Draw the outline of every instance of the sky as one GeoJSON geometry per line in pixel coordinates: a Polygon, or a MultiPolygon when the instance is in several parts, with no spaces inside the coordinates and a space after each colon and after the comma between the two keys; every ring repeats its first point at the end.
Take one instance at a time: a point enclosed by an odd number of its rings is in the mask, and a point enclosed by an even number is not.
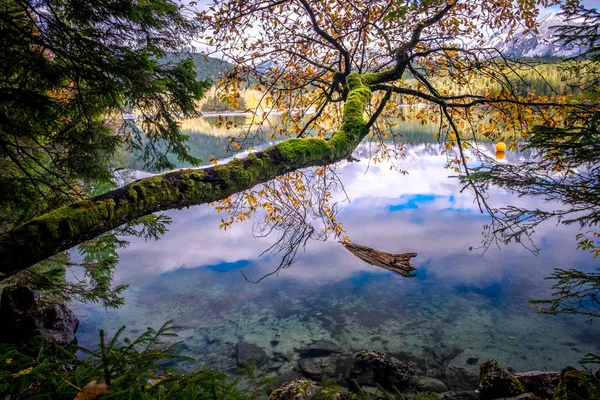
{"type": "MultiPolygon", "coordinates": [[[[582,0],[581,3],[585,8],[589,9],[596,8],[596,9],[600,8],[600,0],[582,0]]],[[[560,10],[558,6],[553,6],[555,7],[549,7],[543,10],[542,9],[542,14],[546,14],[552,12],[560,12],[560,10]]]]}

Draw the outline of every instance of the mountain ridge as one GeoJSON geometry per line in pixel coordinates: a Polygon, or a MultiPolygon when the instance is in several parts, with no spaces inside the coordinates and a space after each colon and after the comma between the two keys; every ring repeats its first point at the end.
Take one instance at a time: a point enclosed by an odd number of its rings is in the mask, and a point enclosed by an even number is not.
{"type": "MultiPolygon", "coordinates": [[[[567,46],[560,42],[556,35],[556,26],[575,25],[581,25],[581,22],[568,21],[558,13],[548,13],[538,19],[538,32],[518,32],[509,37],[509,29],[498,32],[494,32],[490,33],[485,41],[484,47],[494,48],[506,56],[515,58],[524,57],[572,57],[580,54],[587,50],[587,47],[572,45],[567,46]]],[[[468,48],[479,47],[474,40],[464,44],[463,47],[468,48]]]]}
{"type": "Polygon", "coordinates": [[[197,78],[199,80],[211,80],[214,84],[220,79],[224,77],[226,73],[233,69],[233,64],[217,58],[211,57],[205,57],[205,55],[201,53],[187,52],[169,52],[162,60],[162,62],[178,61],[186,58],[190,58],[194,61],[197,78]]]}

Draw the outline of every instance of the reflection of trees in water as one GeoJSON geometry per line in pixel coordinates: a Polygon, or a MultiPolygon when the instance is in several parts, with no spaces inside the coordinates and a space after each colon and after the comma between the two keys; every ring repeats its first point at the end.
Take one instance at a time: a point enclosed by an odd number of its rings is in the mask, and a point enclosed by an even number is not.
{"type": "Polygon", "coordinates": [[[258,238],[276,235],[275,241],[261,255],[268,253],[277,255],[282,258],[276,270],[257,280],[257,282],[270,275],[276,274],[282,269],[288,267],[298,259],[299,251],[303,250],[309,240],[324,241],[331,237],[345,242],[344,230],[336,216],[340,209],[340,204],[348,200],[341,181],[333,165],[310,170],[296,171],[279,177],[252,189],[234,195],[217,203],[216,208],[218,212],[226,211],[229,217],[221,219],[221,227],[227,229],[237,222],[245,221],[254,216],[253,235],[258,238]]]}
{"type": "MultiPolygon", "coordinates": [[[[210,115],[200,118],[188,119],[181,122],[182,131],[190,138],[187,144],[193,156],[202,160],[206,165],[212,157],[219,159],[233,156],[237,153],[254,146],[260,146],[287,139],[285,128],[285,118],[278,114],[270,114],[265,120],[264,126],[259,129],[258,125],[254,123],[254,130],[251,134],[246,131],[251,122],[251,115],[237,115],[210,115]],[[248,137],[242,145],[238,143],[238,135],[243,132],[248,137]]],[[[439,126],[431,122],[423,124],[415,118],[418,108],[414,107],[401,108],[406,120],[398,118],[391,119],[392,123],[388,126],[377,129],[365,139],[365,143],[369,143],[370,147],[360,146],[354,152],[356,157],[368,159],[376,158],[378,162],[383,161],[393,161],[401,157],[405,149],[411,149],[420,144],[430,144],[426,154],[431,155],[439,155],[440,153],[439,126]]],[[[516,162],[530,158],[534,153],[518,149],[506,154],[507,161],[516,162]]],[[[484,138],[478,138],[472,142],[484,147],[489,146],[488,150],[493,153],[493,143],[484,138]]],[[[453,149],[446,152],[454,158],[458,155],[453,149]]],[[[182,164],[177,164],[175,157],[169,159],[179,167],[187,167],[182,164]]]]}
{"type": "Polygon", "coordinates": [[[416,270],[409,261],[417,253],[390,254],[371,248],[351,243],[337,217],[343,203],[349,200],[334,165],[308,170],[296,171],[277,178],[255,188],[237,194],[217,203],[216,208],[218,212],[227,212],[229,217],[221,219],[221,228],[227,229],[237,222],[242,222],[254,217],[253,234],[255,238],[263,238],[276,235],[273,243],[260,254],[270,253],[280,257],[280,262],[274,270],[255,280],[242,273],[248,282],[257,283],[270,275],[276,275],[283,269],[291,266],[298,258],[310,240],[325,241],[331,238],[340,242],[353,255],[370,264],[395,272],[404,277],[412,277],[411,271],[416,270]]]}
{"type": "MultiPolygon", "coordinates": [[[[287,126],[291,117],[275,113],[269,113],[259,122],[250,114],[236,114],[206,115],[200,118],[193,118],[180,121],[182,133],[189,137],[187,144],[191,155],[201,160],[206,166],[212,158],[220,159],[231,157],[252,147],[259,147],[289,138],[287,126]]],[[[418,118],[421,107],[401,107],[403,118],[393,117],[385,119],[386,123],[380,126],[376,125],[364,141],[372,144],[368,151],[363,148],[357,150],[360,157],[374,159],[378,162],[394,160],[402,156],[403,149],[420,144],[433,144],[431,155],[439,154],[440,137],[439,125],[431,121],[427,122],[418,118]]],[[[144,164],[135,161],[135,154],[128,154],[122,157],[133,169],[144,169],[144,164]]],[[[168,155],[168,160],[179,168],[189,167],[190,165],[179,162],[175,156],[168,155]]],[[[481,145],[489,144],[491,150],[493,146],[489,139],[478,137],[472,139],[473,143],[477,142],[481,145]]],[[[530,153],[519,150],[507,154],[508,158],[518,153],[518,158],[529,157],[530,153]]],[[[456,151],[450,150],[448,154],[456,158],[456,151]]]]}

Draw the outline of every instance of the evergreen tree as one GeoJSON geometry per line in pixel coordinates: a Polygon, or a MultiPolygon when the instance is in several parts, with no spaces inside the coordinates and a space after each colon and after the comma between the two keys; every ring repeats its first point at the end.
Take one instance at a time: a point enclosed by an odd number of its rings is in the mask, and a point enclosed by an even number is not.
{"type": "MultiPolygon", "coordinates": [[[[179,118],[198,116],[197,103],[209,86],[209,82],[197,81],[194,61],[190,58],[164,58],[167,52],[180,51],[197,33],[197,24],[184,16],[178,4],[170,0],[1,0],[0,5],[0,234],[32,218],[61,206],[115,188],[116,154],[123,149],[131,151],[150,167],[157,169],[173,168],[166,153],[175,154],[180,160],[193,164],[200,162],[190,155],[177,122],[179,118]]],[[[124,287],[110,293],[110,277],[117,262],[115,249],[124,245],[112,232],[104,235],[81,248],[82,262],[77,263],[85,268],[88,285],[75,285],[64,282],[65,265],[74,265],[65,254],[59,254],[28,272],[13,278],[19,283],[52,292],[60,297],[101,300],[107,305],[117,305],[120,301],[117,295],[124,287]]],[[[154,238],[165,230],[163,217],[148,216],[129,224],[119,233],[131,233],[154,238]]]]}
{"type": "Polygon", "coordinates": [[[196,116],[196,101],[200,99],[209,84],[196,81],[195,67],[191,59],[165,63],[158,62],[168,51],[181,49],[195,34],[197,26],[182,15],[178,5],[170,0],[135,1],[131,0],[3,0],[0,4],[0,171],[0,231],[5,231],[43,212],[88,195],[90,191],[113,181],[112,156],[123,147],[135,151],[146,164],[158,169],[172,168],[166,153],[174,153],[182,160],[193,164],[199,162],[189,155],[185,143],[186,137],[180,133],[176,120],[182,116],[196,116]],[[128,112],[140,117],[135,121],[121,119],[128,112]]]}

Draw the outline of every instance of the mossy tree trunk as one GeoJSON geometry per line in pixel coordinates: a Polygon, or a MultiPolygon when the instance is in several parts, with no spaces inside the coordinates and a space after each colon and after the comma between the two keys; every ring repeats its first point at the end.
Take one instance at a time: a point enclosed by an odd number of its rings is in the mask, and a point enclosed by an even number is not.
{"type": "Polygon", "coordinates": [[[330,164],[348,157],[369,131],[364,116],[364,112],[371,99],[370,85],[378,75],[372,74],[365,76],[350,74],[346,79],[348,91],[341,128],[328,141],[316,138],[289,139],[243,158],[205,169],[188,169],[175,171],[142,179],[108,193],[62,207],[28,222],[0,236],[0,280],[64,250],[84,242],[125,223],[151,213],[217,201],[279,176],[301,168],[330,164]]]}
{"type": "Polygon", "coordinates": [[[348,157],[366,135],[370,127],[379,116],[394,87],[385,84],[401,79],[409,63],[409,54],[419,42],[423,29],[439,22],[457,2],[452,0],[434,15],[415,26],[409,40],[395,50],[395,66],[381,72],[360,74],[351,73],[350,54],[330,36],[320,29],[312,14],[312,20],[316,33],[339,50],[345,59],[344,72],[336,72],[333,84],[344,82],[345,101],[340,129],[327,140],[315,138],[289,139],[243,158],[209,168],[180,170],[139,180],[109,193],[63,207],[41,216],[0,236],[0,279],[25,269],[53,255],[77,245],[130,221],[154,212],[213,202],[295,170],[318,165],[327,165],[348,157]],[[387,91],[378,108],[369,121],[365,121],[364,114],[372,96],[372,90],[387,91]]]}

